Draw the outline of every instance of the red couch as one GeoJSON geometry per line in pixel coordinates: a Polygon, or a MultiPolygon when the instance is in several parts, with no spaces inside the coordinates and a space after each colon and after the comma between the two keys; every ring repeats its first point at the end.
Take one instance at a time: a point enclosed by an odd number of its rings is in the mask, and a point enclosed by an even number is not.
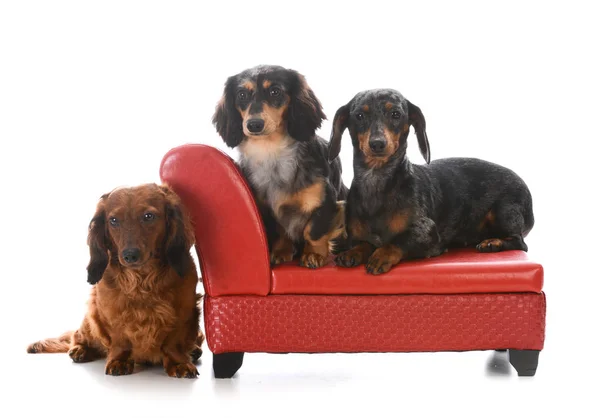
{"type": "Polygon", "coordinates": [[[184,145],[171,150],[165,155],[160,168],[161,180],[171,185],[190,210],[195,224],[196,244],[205,292],[204,319],[208,346],[213,354],[213,370],[216,378],[232,377],[241,366],[244,352],[282,353],[459,351],[476,350],[509,350],[509,360],[520,376],[534,376],[545,336],[545,296],[542,290],[544,269],[521,251],[481,254],[473,250],[455,250],[435,258],[401,263],[385,275],[375,277],[366,274],[364,266],[348,269],[336,267],[332,262],[324,268],[313,270],[301,267],[294,262],[271,268],[264,228],[250,191],[233,160],[218,149],[203,145],[184,145]]]}

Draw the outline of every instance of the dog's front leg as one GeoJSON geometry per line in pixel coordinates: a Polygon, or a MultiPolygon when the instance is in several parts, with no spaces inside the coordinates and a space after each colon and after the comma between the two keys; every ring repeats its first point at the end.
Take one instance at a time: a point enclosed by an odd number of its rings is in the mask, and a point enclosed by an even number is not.
{"type": "Polygon", "coordinates": [[[295,252],[294,245],[292,241],[287,234],[281,225],[277,224],[276,226],[277,234],[276,238],[273,239],[273,244],[271,247],[270,256],[270,260],[273,265],[281,264],[282,263],[292,261],[295,252]]]}
{"type": "Polygon", "coordinates": [[[367,261],[376,248],[373,245],[365,241],[363,241],[354,246],[350,249],[338,255],[335,260],[336,265],[343,267],[353,267],[367,262],[367,261]]]}
{"type": "Polygon", "coordinates": [[[113,376],[128,375],[133,373],[134,365],[134,361],[131,355],[131,343],[125,339],[121,339],[117,337],[113,337],[111,341],[111,345],[108,351],[108,355],[106,364],[105,373],[113,376]]]}
{"type": "Polygon", "coordinates": [[[376,275],[388,272],[391,268],[402,260],[423,258],[440,255],[444,250],[442,246],[437,228],[434,222],[429,218],[419,218],[412,223],[405,231],[395,236],[390,242],[375,250],[369,258],[366,267],[368,273],[376,275]]]}
{"type": "Polygon", "coordinates": [[[185,378],[196,378],[199,374],[196,367],[191,360],[192,360],[188,352],[183,351],[184,344],[176,339],[174,334],[164,342],[165,343],[161,349],[163,357],[163,366],[166,372],[170,377],[185,378]]]}

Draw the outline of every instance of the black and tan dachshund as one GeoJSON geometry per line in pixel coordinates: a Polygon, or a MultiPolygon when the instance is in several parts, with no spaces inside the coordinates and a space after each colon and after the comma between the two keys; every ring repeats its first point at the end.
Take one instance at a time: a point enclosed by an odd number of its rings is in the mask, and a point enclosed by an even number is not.
{"type": "Polygon", "coordinates": [[[311,268],[317,268],[325,265],[332,246],[344,233],[344,200],[348,191],[341,179],[342,166],[338,157],[328,161],[328,143],[315,134],[325,117],[321,104],[302,76],[297,71],[276,66],[258,66],[229,77],[225,84],[223,96],[216,109],[213,119],[214,126],[228,147],[238,149],[240,153],[239,165],[253,192],[261,213],[268,238],[272,265],[292,260],[295,255],[301,253],[300,265],[311,268]]]}
{"type": "Polygon", "coordinates": [[[354,149],[353,163],[354,176],[346,202],[346,223],[352,248],[338,255],[335,260],[338,266],[351,267],[366,263],[367,272],[373,274],[385,273],[402,260],[434,257],[453,247],[476,247],[479,252],[493,252],[514,249],[528,251],[524,239],[534,225],[531,194],[524,181],[511,170],[493,163],[473,158],[445,158],[430,162],[430,152],[425,119],[420,109],[393,89],[378,89],[358,93],[351,101],[336,112],[330,142],[329,157],[334,158],[339,154],[343,132],[348,128],[354,149]],[[411,164],[406,156],[407,142],[410,126],[414,128],[421,153],[428,165],[411,164]]]}

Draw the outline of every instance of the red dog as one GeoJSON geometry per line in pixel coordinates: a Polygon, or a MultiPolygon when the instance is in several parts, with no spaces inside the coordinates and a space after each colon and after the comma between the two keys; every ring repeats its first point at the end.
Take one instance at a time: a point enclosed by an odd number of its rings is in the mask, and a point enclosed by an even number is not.
{"type": "Polygon", "coordinates": [[[135,363],[162,364],[168,376],[193,378],[199,375],[194,364],[201,355],[200,347],[205,338],[199,328],[200,311],[198,305],[200,297],[196,295],[198,276],[190,251],[194,238],[191,222],[178,197],[169,187],[148,184],[137,187],[118,189],[102,196],[90,225],[89,237],[90,259],[88,267],[88,282],[93,284],[87,313],[79,330],[66,333],[58,338],[44,340],[30,345],[27,351],[31,353],[47,353],[68,352],[74,362],[81,363],[106,357],[106,374],[114,376],[132,374],[135,363]]]}

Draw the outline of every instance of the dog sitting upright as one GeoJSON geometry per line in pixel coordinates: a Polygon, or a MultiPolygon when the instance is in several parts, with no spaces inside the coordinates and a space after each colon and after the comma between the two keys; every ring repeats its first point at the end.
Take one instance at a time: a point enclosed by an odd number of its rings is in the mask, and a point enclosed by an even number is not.
{"type": "Polygon", "coordinates": [[[135,364],[162,364],[168,376],[194,378],[199,374],[193,363],[202,355],[201,347],[204,337],[199,327],[200,312],[196,292],[198,277],[190,249],[194,242],[194,236],[189,217],[178,196],[166,185],[147,184],[131,188],[120,188],[102,196],[90,224],[88,241],[90,253],[88,268],[88,282],[93,285],[86,314],[79,330],[31,344],[26,351],[30,353],[49,353],[68,352],[73,362],[80,363],[107,357],[105,373],[114,376],[132,374],[135,364]]]}
{"type": "Polygon", "coordinates": [[[430,163],[430,150],[427,136],[425,119],[420,109],[394,90],[382,89],[360,92],[351,101],[336,112],[330,142],[329,157],[334,158],[339,154],[343,132],[348,127],[354,149],[354,177],[346,203],[346,223],[353,248],[338,255],[335,261],[338,266],[350,267],[365,263],[367,272],[373,274],[385,273],[402,260],[438,256],[448,248],[475,246],[481,253],[515,249],[528,251],[524,239],[534,225],[531,194],[523,180],[511,170],[493,163],[471,158],[449,158],[436,160],[430,163]],[[414,127],[421,153],[428,164],[424,166],[411,164],[406,157],[407,141],[410,126],[414,127]]]}
{"type": "Polygon", "coordinates": [[[239,165],[252,190],[261,213],[268,237],[272,265],[290,261],[301,251],[300,265],[310,268],[319,268],[325,264],[332,245],[344,233],[343,220],[343,204],[347,191],[341,179],[341,164],[338,157],[328,163],[327,150],[329,144],[315,134],[325,116],[319,101],[307,84],[304,77],[295,71],[277,66],[258,66],[229,77],[225,85],[223,96],[216,108],[213,122],[219,134],[229,147],[238,149],[241,155],[239,165]]]}

